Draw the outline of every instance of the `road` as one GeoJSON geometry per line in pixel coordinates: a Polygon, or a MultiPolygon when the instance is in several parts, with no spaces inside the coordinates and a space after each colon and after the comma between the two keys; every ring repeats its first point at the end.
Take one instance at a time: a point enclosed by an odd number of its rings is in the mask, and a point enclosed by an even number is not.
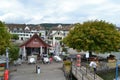
{"type": "Polygon", "coordinates": [[[47,64],[37,64],[38,65],[40,66],[41,73],[39,74],[36,73],[36,64],[29,64],[23,64],[19,66],[13,66],[10,68],[11,70],[10,76],[10,80],[65,80],[65,78],[63,72],[61,68],[62,68],[62,63],[58,63],[54,62],[55,63],[47,64]],[[13,70],[17,69],[17,71],[15,71],[13,70]]]}

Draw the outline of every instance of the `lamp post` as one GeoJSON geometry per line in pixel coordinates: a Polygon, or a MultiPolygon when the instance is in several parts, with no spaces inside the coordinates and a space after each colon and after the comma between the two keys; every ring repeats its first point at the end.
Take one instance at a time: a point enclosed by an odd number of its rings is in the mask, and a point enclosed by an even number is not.
{"type": "Polygon", "coordinates": [[[9,59],[8,52],[8,48],[6,48],[6,70],[4,72],[4,80],[9,80],[9,69],[8,71],[9,67],[9,59]]]}
{"type": "Polygon", "coordinates": [[[8,48],[6,48],[6,69],[9,69],[9,58],[8,53],[9,55],[8,51],[8,48]]]}

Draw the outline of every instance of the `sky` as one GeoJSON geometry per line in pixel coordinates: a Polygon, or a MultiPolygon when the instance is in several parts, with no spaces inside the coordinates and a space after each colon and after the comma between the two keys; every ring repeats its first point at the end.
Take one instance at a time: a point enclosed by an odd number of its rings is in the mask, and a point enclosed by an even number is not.
{"type": "Polygon", "coordinates": [[[73,23],[71,24],[77,23],[81,23],[85,21],[92,20],[104,20],[107,22],[112,23],[118,26],[120,26],[120,0],[0,0],[0,20],[6,23],[11,23],[28,24],[32,24],[49,23],[73,23]]]}

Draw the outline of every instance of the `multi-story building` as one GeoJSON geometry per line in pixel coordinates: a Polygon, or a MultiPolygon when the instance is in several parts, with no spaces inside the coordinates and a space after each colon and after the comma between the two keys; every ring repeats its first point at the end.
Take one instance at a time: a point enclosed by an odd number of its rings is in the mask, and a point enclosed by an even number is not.
{"type": "Polygon", "coordinates": [[[60,46],[62,43],[61,42],[64,37],[66,37],[69,32],[70,28],[71,30],[72,25],[66,26],[59,25],[56,27],[51,28],[50,32],[48,36],[48,40],[50,45],[52,45],[52,51],[53,51],[57,54],[59,55],[62,50],[60,46]]]}
{"type": "Polygon", "coordinates": [[[66,36],[67,36],[67,33],[68,35],[70,28],[71,30],[72,25],[64,26],[60,25],[53,27],[52,27],[48,30],[46,30],[44,26],[38,25],[28,24],[30,25],[22,24],[6,24],[6,26],[7,26],[10,33],[13,34],[17,34],[19,36],[19,40],[26,41],[27,40],[36,33],[46,42],[50,44],[51,46],[55,47],[56,45],[60,45],[60,41],[66,36]]]}
{"type": "Polygon", "coordinates": [[[71,29],[72,26],[71,25],[69,26],[65,26],[59,25],[56,27],[52,27],[48,36],[50,41],[49,43],[53,46],[54,46],[59,42],[66,36],[68,35],[66,34],[68,34],[70,29],[71,29]]]}
{"type": "Polygon", "coordinates": [[[13,34],[17,34],[19,36],[19,40],[23,40],[23,41],[27,40],[36,33],[41,36],[42,39],[45,39],[46,37],[46,32],[45,28],[39,25],[33,25],[19,24],[6,24],[8,28],[10,33],[13,34]]]}

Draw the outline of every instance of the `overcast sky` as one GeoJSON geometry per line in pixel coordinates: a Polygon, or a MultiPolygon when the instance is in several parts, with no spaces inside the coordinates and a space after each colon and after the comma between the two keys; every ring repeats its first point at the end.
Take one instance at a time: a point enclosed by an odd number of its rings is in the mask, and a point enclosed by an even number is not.
{"type": "Polygon", "coordinates": [[[78,23],[78,22],[82,23],[83,21],[99,19],[97,20],[104,20],[111,23],[118,25],[116,26],[120,25],[120,0],[0,0],[0,20],[1,20],[7,23],[20,23],[31,24],[48,23],[78,23]]]}

